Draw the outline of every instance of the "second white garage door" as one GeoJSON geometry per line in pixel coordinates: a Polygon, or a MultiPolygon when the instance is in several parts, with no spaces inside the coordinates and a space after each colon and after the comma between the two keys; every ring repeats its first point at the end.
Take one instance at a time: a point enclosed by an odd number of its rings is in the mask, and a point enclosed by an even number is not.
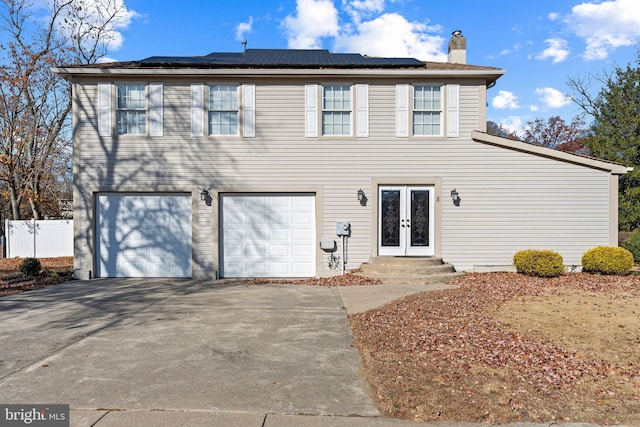
{"type": "Polygon", "coordinates": [[[222,196],[221,207],[222,267],[222,277],[311,277],[315,275],[315,196],[311,194],[231,194],[222,196]]]}

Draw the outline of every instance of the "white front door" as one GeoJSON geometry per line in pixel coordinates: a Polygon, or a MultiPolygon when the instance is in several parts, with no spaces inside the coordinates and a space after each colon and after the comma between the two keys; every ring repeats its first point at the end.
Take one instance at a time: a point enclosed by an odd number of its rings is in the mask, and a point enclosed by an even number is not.
{"type": "Polygon", "coordinates": [[[380,186],[378,190],[378,253],[382,256],[430,256],[434,254],[434,186],[408,186],[380,186]]]}

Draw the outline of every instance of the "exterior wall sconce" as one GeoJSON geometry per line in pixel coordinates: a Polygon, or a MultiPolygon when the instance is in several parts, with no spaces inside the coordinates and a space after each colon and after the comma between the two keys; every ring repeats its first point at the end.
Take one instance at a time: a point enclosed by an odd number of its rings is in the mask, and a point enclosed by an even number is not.
{"type": "Polygon", "coordinates": [[[362,206],[366,206],[367,200],[368,200],[363,190],[361,189],[360,188],[357,192],[357,196],[358,200],[362,206]]]}
{"type": "Polygon", "coordinates": [[[453,202],[455,206],[459,206],[460,204],[461,199],[456,189],[453,189],[451,192],[451,197],[453,202]]]}
{"type": "Polygon", "coordinates": [[[210,188],[200,188],[199,186],[200,192],[200,200],[206,202],[207,202],[211,199],[210,194],[209,192],[210,188]]]}

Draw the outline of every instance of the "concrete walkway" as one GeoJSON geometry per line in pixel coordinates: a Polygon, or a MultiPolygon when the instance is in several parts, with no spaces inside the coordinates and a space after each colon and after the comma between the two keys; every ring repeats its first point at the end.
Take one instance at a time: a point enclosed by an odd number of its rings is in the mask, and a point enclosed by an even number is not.
{"type": "Polygon", "coordinates": [[[405,295],[427,289],[419,286],[403,287],[378,286],[342,288],[310,287],[295,285],[244,285],[239,282],[203,283],[182,280],[101,279],[89,281],[77,281],[0,299],[0,403],[45,404],[59,403],[71,405],[71,426],[340,426],[348,427],[417,425],[412,422],[384,418],[377,409],[369,387],[361,376],[361,359],[355,348],[345,312],[362,311],[405,295]]]}

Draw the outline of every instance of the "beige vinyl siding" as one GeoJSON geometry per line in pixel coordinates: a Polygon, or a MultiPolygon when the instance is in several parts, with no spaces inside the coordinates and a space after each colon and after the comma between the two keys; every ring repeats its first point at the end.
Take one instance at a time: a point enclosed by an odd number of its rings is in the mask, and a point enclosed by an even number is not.
{"type": "MultiPolygon", "coordinates": [[[[164,81],[164,137],[98,137],[96,116],[97,82],[74,86],[76,98],[74,142],[81,167],[76,174],[77,193],[82,201],[76,203],[86,216],[77,232],[77,256],[84,268],[92,268],[92,198],[95,191],[163,191],[192,192],[197,207],[194,211],[194,275],[218,267],[217,206],[209,207],[199,200],[198,187],[212,187],[213,191],[268,191],[316,192],[321,208],[316,210],[318,243],[322,235],[337,240],[341,256],[340,240],[335,234],[335,222],[349,220],[352,224],[352,236],[349,240],[348,268],[355,268],[375,254],[375,240],[371,239],[376,209],[373,182],[405,180],[407,184],[420,184],[438,178],[441,183],[440,202],[440,245],[435,252],[460,269],[469,270],[488,265],[510,265],[513,252],[523,248],[532,247],[558,250],[569,264],[578,264],[582,252],[592,246],[609,243],[609,173],[472,141],[469,132],[477,130],[484,87],[460,82],[460,138],[396,138],[395,133],[395,82],[369,81],[370,136],[366,138],[344,137],[304,138],[304,84],[318,82],[254,80],[248,82],[256,85],[256,138],[191,136],[191,86],[192,80],[164,81]],[[458,208],[452,204],[449,193],[455,187],[463,200],[458,208]],[[363,208],[357,200],[357,192],[361,187],[370,201],[363,208]]],[[[328,274],[325,254],[317,248],[318,274],[328,274]]]]}
{"type": "Polygon", "coordinates": [[[472,131],[480,129],[479,117],[480,113],[479,109],[480,109],[479,91],[484,89],[484,85],[470,85],[460,84],[460,138],[468,138],[472,131]]]}

